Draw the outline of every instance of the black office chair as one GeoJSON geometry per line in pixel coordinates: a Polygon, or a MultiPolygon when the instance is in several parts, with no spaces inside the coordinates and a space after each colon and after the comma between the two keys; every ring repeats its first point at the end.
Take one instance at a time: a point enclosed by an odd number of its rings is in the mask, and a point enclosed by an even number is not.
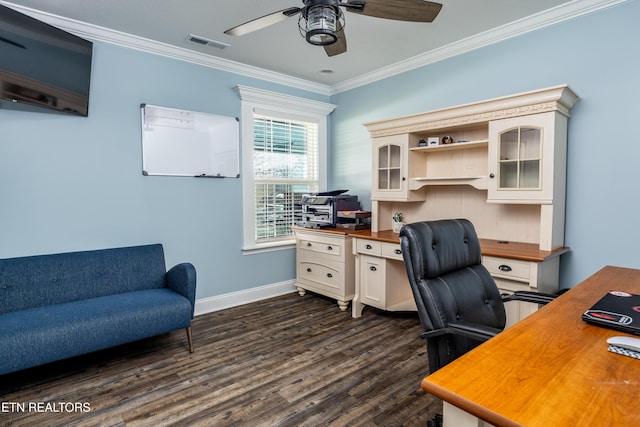
{"type": "Polygon", "coordinates": [[[421,336],[425,338],[430,372],[434,372],[503,330],[506,322],[504,303],[511,300],[518,300],[542,304],[550,302],[556,296],[534,292],[517,292],[508,296],[501,295],[495,282],[489,272],[482,264],[482,254],[477,234],[471,222],[465,219],[453,219],[412,223],[404,226],[400,232],[400,242],[409,280],[413,293],[424,332],[421,336]]]}

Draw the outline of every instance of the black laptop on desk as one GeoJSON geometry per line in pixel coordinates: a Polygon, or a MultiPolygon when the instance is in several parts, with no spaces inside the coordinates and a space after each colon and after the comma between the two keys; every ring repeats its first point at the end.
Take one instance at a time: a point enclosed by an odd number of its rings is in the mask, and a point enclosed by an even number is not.
{"type": "Polygon", "coordinates": [[[620,291],[610,291],[582,315],[582,319],[588,323],[599,326],[617,330],[636,335],[640,335],[640,295],[632,294],[620,291]]]}

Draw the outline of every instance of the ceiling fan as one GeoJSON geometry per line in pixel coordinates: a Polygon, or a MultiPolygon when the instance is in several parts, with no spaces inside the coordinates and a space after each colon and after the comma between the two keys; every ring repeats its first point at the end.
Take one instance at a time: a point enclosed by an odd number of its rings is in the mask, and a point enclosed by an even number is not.
{"type": "Polygon", "coordinates": [[[234,36],[240,36],[269,26],[299,14],[299,28],[301,33],[310,44],[323,46],[328,56],[332,56],[347,52],[346,39],[344,33],[345,17],[342,8],[347,11],[373,17],[412,22],[432,22],[441,10],[443,4],[422,0],[303,0],[304,7],[291,7],[260,17],[227,30],[223,33],[234,36]]]}

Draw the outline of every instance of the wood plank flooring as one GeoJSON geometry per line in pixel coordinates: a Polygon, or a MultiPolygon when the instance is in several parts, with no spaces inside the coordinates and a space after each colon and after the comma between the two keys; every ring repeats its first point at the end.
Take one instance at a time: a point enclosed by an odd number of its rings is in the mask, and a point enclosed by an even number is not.
{"type": "Polygon", "coordinates": [[[361,318],[352,320],[349,312],[340,311],[335,301],[309,293],[304,298],[295,293],[199,316],[193,322],[195,352],[189,354],[185,331],[178,331],[107,350],[6,375],[0,377],[0,426],[252,426],[426,426],[427,420],[442,409],[442,402],[420,390],[420,381],[429,372],[425,344],[419,337],[421,329],[416,313],[389,313],[366,307],[361,318]]]}

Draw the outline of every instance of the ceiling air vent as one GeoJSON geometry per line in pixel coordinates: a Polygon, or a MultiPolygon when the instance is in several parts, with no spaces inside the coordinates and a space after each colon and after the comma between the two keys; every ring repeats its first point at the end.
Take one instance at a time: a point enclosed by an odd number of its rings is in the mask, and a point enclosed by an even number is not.
{"type": "Polygon", "coordinates": [[[193,43],[201,45],[215,48],[220,49],[224,49],[231,45],[224,43],[218,41],[207,39],[203,37],[191,34],[187,37],[187,41],[193,43]]]}

